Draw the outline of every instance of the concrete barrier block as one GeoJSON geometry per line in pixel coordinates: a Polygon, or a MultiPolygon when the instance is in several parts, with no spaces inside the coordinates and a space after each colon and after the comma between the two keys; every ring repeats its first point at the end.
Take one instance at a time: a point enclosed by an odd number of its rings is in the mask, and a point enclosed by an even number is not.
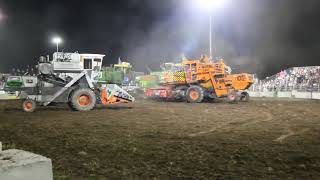
{"type": "Polygon", "coordinates": [[[290,92],[277,92],[277,97],[282,98],[291,98],[292,97],[292,93],[290,92]]]}
{"type": "Polygon", "coordinates": [[[312,95],[312,99],[320,99],[320,93],[318,92],[313,92],[312,95]]]}
{"type": "Polygon", "coordinates": [[[258,92],[254,92],[248,91],[249,95],[252,97],[260,97],[260,93],[258,92]]]}
{"type": "Polygon", "coordinates": [[[52,165],[51,160],[45,157],[39,155],[24,151],[15,149],[10,149],[12,150],[7,150],[0,152],[0,180],[53,180],[52,165]]]}
{"type": "Polygon", "coordinates": [[[260,92],[260,97],[276,97],[275,92],[260,92]]]}
{"type": "Polygon", "coordinates": [[[296,98],[309,99],[311,99],[311,92],[304,92],[292,91],[292,96],[296,98]]]}

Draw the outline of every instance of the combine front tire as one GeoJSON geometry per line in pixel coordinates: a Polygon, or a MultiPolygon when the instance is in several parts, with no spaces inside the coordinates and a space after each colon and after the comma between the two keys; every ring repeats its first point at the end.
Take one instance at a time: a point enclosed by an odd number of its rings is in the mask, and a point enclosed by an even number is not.
{"type": "Polygon", "coordinates": [[[96,103],[96,96],[94,92],[91,89],[87,88],[81,88],[83,89],[78,89],[73,92],[70,97],[69,104],[71,108],[77,111],[89,111],[93,109],[95,107],[96,103]]]}
{"type": "Polygon", "coordinates": [[[204,97],[204,92],[202,88],[198,86],[192,86],[187,89],[186,96],[187,102],[192,103],[201,103],[203,101],[204,97]]]}
{"type": "Polygon", "coordinates": [[[240,96],[240,101],[244,102],[248,102],[250,99],[249,93],[245,92],[242,92],[240,96]]]}
{"type": "Polygon", "coordinates": [[[29,99],[25,99],[22,103],[22,109],[26,112],[34,112],[36,108],[36,102],[33,100],[29,99]]]}

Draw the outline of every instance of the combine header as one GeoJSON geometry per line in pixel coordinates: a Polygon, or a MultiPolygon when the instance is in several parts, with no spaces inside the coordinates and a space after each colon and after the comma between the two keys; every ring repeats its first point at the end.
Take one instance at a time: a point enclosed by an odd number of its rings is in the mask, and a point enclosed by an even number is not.
{"type": "Polygon", "coordinates": [[[172,70],[163,72],[163,79],[160,83],[160,87],[154,88],[150,88],[146,90],[146,96],[151,98],[174,99],[185,99],[191,103],[199,103],[205,99],[213,99],[227,97],[231,102],[236,101],[240,98],[241,101],[249,101],[249,94],[245,90],[249,88],[253,83],[253,76],[245,73],[237,74],[231,74],[231,68],[225,64],[222,59],[216,62],[210,61],[207,56],[203,56],[200,60],[188,60],[184,61],[180,64],[172,64],[172,70]]]}
{"type": "Polygon", "coordinates": [[[67,103],[72,110],[81,111],[88,111],[93,109],[98,104],[102,104],[104,105],[118,103],[126,103],[134,101],[134,97],[129,94],[118,86],[114,84],[105,84],[97,83],[101,75],[101,68],[104,55],[96,54],[61,53],[58,52],[53,54],[53,60],[51,61],[44,57],[40,57],[37,76],[14,76],[8,77],[4,91],[11,92],[17,91],[20,92],[19,98],[23,100],[22,107],[24,111],[29,112],[35,111],[37,105],[46,106],[58,103],[67,103]]]}

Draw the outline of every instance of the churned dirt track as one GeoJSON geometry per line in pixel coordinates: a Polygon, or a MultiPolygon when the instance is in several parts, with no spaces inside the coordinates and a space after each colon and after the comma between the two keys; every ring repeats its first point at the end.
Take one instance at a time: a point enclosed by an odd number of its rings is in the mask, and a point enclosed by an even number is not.
{"type": "Polygon", "coordinates": [[[42,108],[31,114],[21,112],[18,102],[0,102],[0,139],[3,143],[5,148],[18,148],[38,153],[51,158],[53,162],[55,179],[320,179],[320,101],[298,101],[267,99],[257,99],[247,103],[229,104],[224,102],[195,104],[167,102],[139,101],[132,104],[118,105],[105,108],[99,108],[90,112],[71,112],[65,106],[59,107],[42,108]]]}

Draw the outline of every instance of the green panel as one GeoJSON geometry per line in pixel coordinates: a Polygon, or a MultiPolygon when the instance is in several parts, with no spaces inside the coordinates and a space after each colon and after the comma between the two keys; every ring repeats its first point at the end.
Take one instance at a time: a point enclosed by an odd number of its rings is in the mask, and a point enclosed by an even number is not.
{"type": "Polygon", "coordinates": [[[105,68],[101,71],[102,75],[102,76],[99,80],[100,83],[104,83],[117,84],[122,84],[123,78],[123,73],[120,71],[113,70],[115,69],[111,67],[107,67],[105,68]]]}
{"type": "Polygon", "coordinates": [[[112,83],[118,84],[122,84],[123,78],[123,73],[119,71],[113,71],[111,74],[112,83]]]}
{"type": "Polygon", "coordinates": [[[13,81],[7,81],[6,83],[6,87],[21,87],[23,84],[23,82],[15,80],[11,80],[13,81]]]}
{"type": "Polygon", "coordinates": [[[157,87],[158,85],[158,81],[152,80],[142,80],[140,81],[139,82],[139,86],[143,88],[148,88],[157,87]]]}

